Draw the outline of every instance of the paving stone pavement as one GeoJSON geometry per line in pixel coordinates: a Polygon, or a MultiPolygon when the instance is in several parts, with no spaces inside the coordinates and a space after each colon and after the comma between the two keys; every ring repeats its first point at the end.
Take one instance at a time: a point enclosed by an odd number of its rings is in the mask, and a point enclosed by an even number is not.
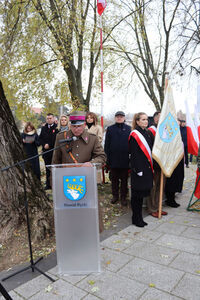
{"type": "MultiPolygon", "coordinates": [[[[45,276],[41,275],[31,280],[9,292],[10,296],[15,300],[22,300],[26,299],[35,300],[45,299],[52,300],[56,299],[93,300],[116,300],[120,299],[127,300],[176,300],[180,299],[191,300],[200,300],[200,213],[196,212],[188,212],[186,209],[194,186],[195,176],[195,166],[190,166],[190,168],[185,170],[186,174],[184,184],[184,189],[182,193],[177,195],[177,202],[182,205],[178,208],[174,208],[164,207],[168,214],[159,220],[150,216],[144,218],[149,225],[141,229],[131,225],[101,242],[101,264],[102,272],[79,276],[81,275],[73,276],[69,275],[59,276],[56,266],[46,272],[55,279],[54,283],[48,280],[45,276]]],[[[0,300],[4,300],[1,296],[0,300]]]]}

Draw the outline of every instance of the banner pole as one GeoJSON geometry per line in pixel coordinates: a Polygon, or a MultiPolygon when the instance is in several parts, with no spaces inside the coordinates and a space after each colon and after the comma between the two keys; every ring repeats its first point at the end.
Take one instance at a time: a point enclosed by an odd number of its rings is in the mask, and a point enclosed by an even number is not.
{"type": "Polygon", "coordinates": [[[102,16],[100,16],[100,45],[101,61],[101,124],[102,128],[104,127],[103,116],[103,35],[102,20],[102,16]]]}
{"type": "Polygon", "coordinates": [[[159,219],[161,218],[162,208],[163,191],[163,173],[161,169],[160,185],[160,189],[159,202],[158,219],[159,217],[159,219]]]}

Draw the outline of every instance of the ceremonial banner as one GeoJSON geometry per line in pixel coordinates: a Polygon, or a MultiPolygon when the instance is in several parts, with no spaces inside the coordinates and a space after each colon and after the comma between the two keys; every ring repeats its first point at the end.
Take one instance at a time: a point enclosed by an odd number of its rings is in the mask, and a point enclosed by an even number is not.
{"type": "Polygon", "coordinates": [[[197,130],[199,141],[200,139],[200,128],[199,113],[198,112],[197,105],[195,105],[194,119],[194,123],[197,130]]]}
{"type": "Polygon", "coordinates": [[[187,135],[187,139],[188,153],[192,154],[196,156],[197,156],[198,152],[199,139],[198,136],[197,129],[196,129],[193,121],[191,117],[187,101],[185,101],[186,113],[186,119],[187,135]]]}
{"type": "Polygon", "coordinates": [[[101,15],[106,7],[107,3],[106,4],[106,0],[97,0],[97,10],[99,15],[101,16],[101,15]]]}
{"type": "Polygon", "coordinates": [[[157,133],[155,137],[155,140],[152,152],[152,157],[157,161],[166,177],[170,177],[176,167],[183,157],[184,153],[183,145],[181,137],[180,130],[177,120],[175,107],[174,102],[172,89],[169,83],[168,84],[163,105],[157,129],[157,133]]]}

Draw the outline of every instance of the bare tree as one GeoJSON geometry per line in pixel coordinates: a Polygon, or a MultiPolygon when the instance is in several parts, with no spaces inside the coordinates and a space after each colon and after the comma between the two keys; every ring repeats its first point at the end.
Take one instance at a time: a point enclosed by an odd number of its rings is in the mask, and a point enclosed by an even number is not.
{"type": "Polygon", "coordinates": [[[191,71],[195,71],[196,75],[200,75],[200,54],[199,56],[200,51],[199,47],[200,47],[200,0],[186,0],[188,1],[183,1],[182,6],[182,16],[180,19],[180,26],[182,30],[180,35],[182,46],[179,52],[179,57],[178,61],[176,65],[179,69],[180,74],[183,74],[188,68],[191,71]]]}
{"type": "Polygon", "coordinates": [[[155,1],[138,0],[134,1],[122,1],[122,4],[128,12],[134,12],[130,17],[125,20],[124,39],[123,43],[112,33],[112,38],[114,42],[112,50],[114,50],[120,57],[129,62],[129,71],[130,73],[130,65],[139,79],[146,93],[154,104],[157,110],[161,110],[164,99],[164,94],[166,75],[169,70],[169,53],[172,41],[170,39],[176,23],[176,17],[181,1],[169,1],[165,0],[161,1],[155,1]],[[152,24],[156,17],[158,21],[156,31],[152,24]],[[160,13],[156,16],[156,9],[160,13]],[[157,5],[159,5],[159,11],[157,6],[157,5]]]}

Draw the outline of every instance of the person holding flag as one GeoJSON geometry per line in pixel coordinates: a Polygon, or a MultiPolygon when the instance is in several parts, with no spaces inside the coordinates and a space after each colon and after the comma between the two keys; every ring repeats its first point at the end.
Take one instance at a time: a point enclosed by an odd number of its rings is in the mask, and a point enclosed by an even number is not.
{"type": "Polygon", "coordinates": [[[142,213],[143,198],[149,195],[153,185],[153,164],[151,152],[153,144],[153,136],[151,132],[147,130],[148,122],[148,117],[143,111],[134,115],[133,122],[133,130],[130,134],[129,139],[129,147],[131,158],[131,196],[132,218],[132,223],[138,227],[143,227],[148,224],[143,220],[142,213]]]}
{"type": "MultiPolygon", "coordinates": [[[[147,197],[147,207],[148,213],[152,216],[156,218],[158,218],[159,199],[160,191],[160,186],[161,170],[159,165],[154,159],[153,161],[154,174],[153,183],[153,187],[152,189],[149,197],[147,197]]],[[[160,117],[160,111],[156,111],[153,116],[153,124],[147,129],[150,131],[151,131],[155,139],[156,132],[160,117]]],[[[163,215],[167,215],[167,212],[163,211],[160,213],[163,215]]]]}
{"type": "MultiPolygon", "coordinates": [[[[180,132],[179,124],[178,124],[174,102],[172,89],[169,83],[168,84],[162,109],[156,135],[154,144],[152,152],[152,157],[157,161],[161,168],[161,183],[159,205],[159,218],[161,217],[162,205],[163,183],[163,173],[167,177],[171,177],[174,171],[181,161],[183,161],[184,154],[184,150],[180,132]]],[[[171,182],[173,182],[173,187],[176,189],[170,190],[175,195],[177,184],[176,186],[175,179],[175,175],[171,178],[171,182]]],[[[169,185],[166,182],[166,187],[165,191],[168,190],[168,186],[170,189],[170,184],[168,180],[169,185]]],[[[181,192],[181,189],[177,190],[181,192]]]]}

